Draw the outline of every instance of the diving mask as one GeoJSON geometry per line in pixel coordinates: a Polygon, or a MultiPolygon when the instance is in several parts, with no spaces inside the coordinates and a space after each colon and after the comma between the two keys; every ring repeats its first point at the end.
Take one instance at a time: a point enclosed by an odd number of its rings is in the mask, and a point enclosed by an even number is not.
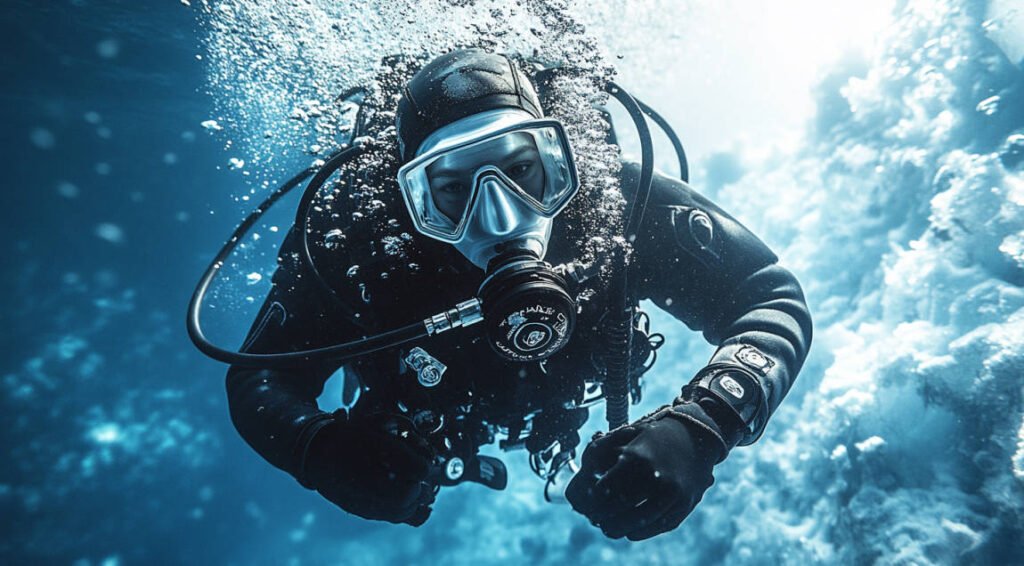
{"type": "Polygon", "coordinates": [[[427,236],[453,245],[478,267],[486,269],[489,260],[510,249],[526,249],[542,259],[545,254],[552,220],[579,191],[578,177],[565,131],[557,120],[535,118],[520,109],[503,108],[472,115],[438,129],[423,141],[416,158],[399,169],[398,180],[407,207],[417,230],[427,236]]]}

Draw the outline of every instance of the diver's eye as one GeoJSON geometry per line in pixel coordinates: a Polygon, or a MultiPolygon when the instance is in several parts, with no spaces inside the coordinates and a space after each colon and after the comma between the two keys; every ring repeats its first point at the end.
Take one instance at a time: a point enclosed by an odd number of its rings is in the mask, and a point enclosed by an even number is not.
{"type": "Polygon", "coordinates": [[[531,172],[534,164],[532,161],[524,161],[511,165],[513,166],[507,168],[505,172],[510,178],[514,179],[523,177],[531,172]]]}
{"type": "Polygon", "coordinates": [[[462,183],[456,182],[452,182],[441,186],[438,190],[438,192],[449,195],[458,195],[464,192],[464,187],[462,183]]]}

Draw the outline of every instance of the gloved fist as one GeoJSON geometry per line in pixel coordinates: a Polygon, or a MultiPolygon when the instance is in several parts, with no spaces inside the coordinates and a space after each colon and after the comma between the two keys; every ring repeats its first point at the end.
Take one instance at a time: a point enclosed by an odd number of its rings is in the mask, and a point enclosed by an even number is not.
{"type": "Polygon", "coordinates": [[[688,516],[714,481],[712,474],[713,466],[725,456],[726,448],[720,437],[698,424],[673,417],[644,419],[595,438],[586,448],[582,456],[581,468],[567,487],[565,495],[574,509],[585,516],[607,536],[616,539],[624,537],[634,541],[643,540],[674,529],[688,516]]]}
{"type": "Polygon", "coordinates": [[[324,497],[346,511],[364,518],[420,526],[429,518],[436,493],[436,486],[427,481],[433,460],[433,452],[424,440],[406,428],[397,425],[393,419],[383,416],[372,419],[347,421],[337,420],[327,425],[316,433],[309,447],[305,468],[309,483],[324,497]]]}

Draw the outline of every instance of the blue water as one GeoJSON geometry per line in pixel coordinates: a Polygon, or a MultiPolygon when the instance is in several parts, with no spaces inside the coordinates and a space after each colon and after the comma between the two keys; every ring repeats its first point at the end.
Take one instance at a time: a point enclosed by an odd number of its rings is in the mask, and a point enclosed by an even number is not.
{"type": "Polygon", "coordinates": [[[183,330],[184,310],[198,275],[241,214],[233,195],[242,191],[239,179],[218,168],[226,162],[221,144],[205,135],[199,124],[211,115],[212,98],[203,94],[205,69],[198,63],[198,28],[194,13],[175,2],[125,3],[7,3],[0,15],[4,32],[2,145],[6,163],[3,189],[4,306],[2,433],[0,562],[7,563],[284,563],[289,557],[305,555],[292,538],[346,536],[381,528],[347,518],[266,465],[236,436],[227,417],[221,366],[196,354],[183,330]],[[322,518],[311,526],[304,521],[313,512],[322,518]]]}
{"type": "MultiPolygon", "coordinates": [[[[418,529],[352,519],[264,462],[243,443],[228,422],[222,366],[197,354],[184,334],[184,310],[196,280],[225,237],[271,181],[313,159],[295,148],[266,167],[251,166],[277,107],[248,92],[268,91],[239,73],[231,95],[210,86],[224,86],[224,60],[210,44],[220,33],[209,10],[174,2],[8,0],[0,14],[3,183],[3,338],[0,342],[0,564],[430,564],[609,563],[613,564],[1024,563],[1024,288],[1024,113],[1024,76],[1019,45],[991,39],[1020,22],[1004,2],[899,2],[877,50],[828,63],[807,87],[814,106],[794,120],[800,136],[767,152],[768,136],[733,140],[713,125],[761,112],[724,108],[695,117],[675,97],[704,98],[665,78],[664,67],[690,35],[668,35],[657,45],[607,33],[594,15],[595,37],[624,54],[622,75],[653,105],[683,127],[692,148],[694,183],[764,237],[801,279],[816,317],[816,344],[799,382],[758,445],[737,450],[716,471],[717,484],[679,531],[638,544],[607,540],[567,507],[546,504],[520,453],[508,455],[512,483],[504,494],[471,485],[444,492],[428,525],[418,529]],[[222,132],[202,127],[211,118],[226,126],[222,132]],[[250,165],[232,169],[232,157],[250,165]]],[[[268,242],[235,265],[217,300],[223,314],[213,328],[229,338],[242,333],[266,288],[275,236],[288,227],[286,209],[258,229],[268,242]]],[[[639,411],[666,401],[710,354],[710,348],[667,316],[654,312],[654,327],[670,338],[639,411]]],[[[751,59],[731,70],[738,85],[764,65],[751,59]]],[[[772,132],[773,115],[790,121],[790,106],[781,107],[751,131],[772,132]]],[[[722,88],[723,79],[708,71],[706,89],[722,88]]],[[[741,37],[746,18],[721,28],[741,37]]],[[[795,70],[778,67],[780,80],[795,80],[795,70]]],[[[652,1],[642,5],[672,11],[670,5],[652,1]]]]}

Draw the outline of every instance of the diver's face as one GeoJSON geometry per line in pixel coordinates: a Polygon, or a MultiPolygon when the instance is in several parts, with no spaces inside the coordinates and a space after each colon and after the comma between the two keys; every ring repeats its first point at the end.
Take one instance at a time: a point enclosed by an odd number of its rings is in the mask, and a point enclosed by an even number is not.
{"type": "Polygon", "coordinates": [[[477,172],[484,166],[495,166],[525,192],[538,201],[542,200],[545,183],[545,175],[536,143],[531,135],[521,132],[500,137],[440,158],[427,167],[431,195],[437,209],[457,224],[465,212],[477,172]]]}

